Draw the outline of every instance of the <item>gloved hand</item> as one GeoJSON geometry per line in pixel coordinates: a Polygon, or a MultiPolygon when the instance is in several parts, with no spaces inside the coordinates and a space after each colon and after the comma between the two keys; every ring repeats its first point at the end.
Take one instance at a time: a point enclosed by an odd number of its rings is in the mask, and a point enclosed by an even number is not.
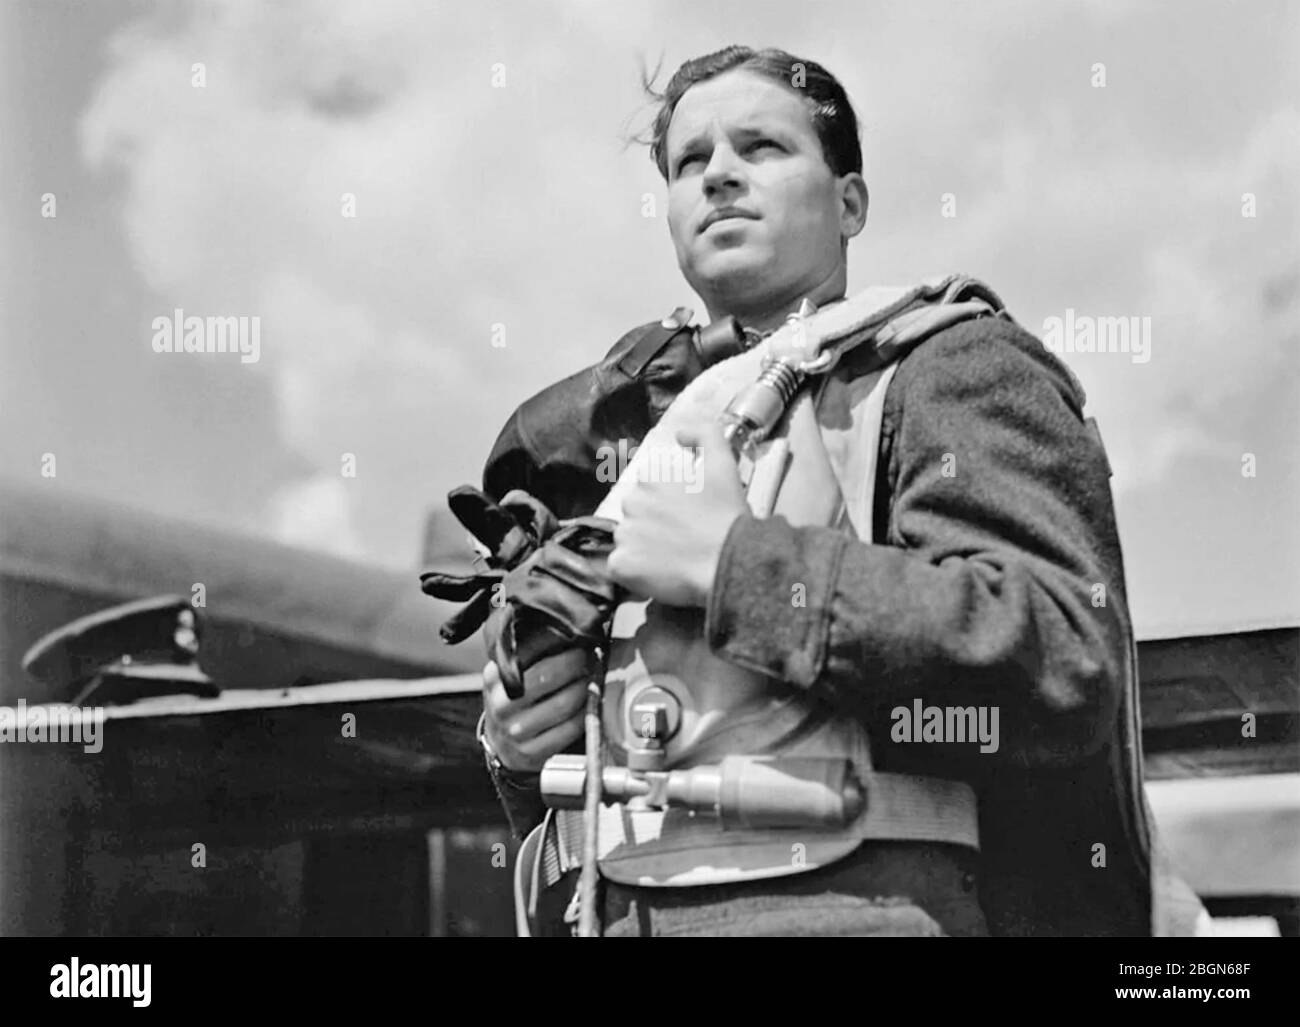
{"type": "Polygon", "coordinates": [[[505,607],[490,618],[487,631],[489,654],[499,671],[507,696],[517,699],[523,695],[523,674],[539,660],[575,648],[588,648],[606,644],[606,622],[625,593],[606,575],[605,562],[613,547],[613,522],[605,518],[584,517],[571,520],[504,578],[505,607]]]}
{"type": "Polygon", "coordinates": [[[471,575],[452,575],[439,572],[427,572],[421,576],[422,592],[450,602],[466,602],[465,606],[441,626],[440,635],[447,644],[456,644],[473,634],[487,619],[492,610],[494,590],[504,582],[507,572],[523,563],[559,527],[555,517],[545,505],[521,489],[507,492],[499,505],[473,486],[461,486],[448,494],[448,503],[454,515],[488,551],[487,570],[471,575]]]}

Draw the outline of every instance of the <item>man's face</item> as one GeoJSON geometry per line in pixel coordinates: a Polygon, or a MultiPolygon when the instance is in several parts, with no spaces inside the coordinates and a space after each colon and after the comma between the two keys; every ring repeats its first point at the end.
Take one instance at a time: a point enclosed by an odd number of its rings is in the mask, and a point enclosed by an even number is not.
{"type": "Polygon", "coordinates": [[[840,184],[825,161],[806,103],[792,90],[753,72],[733,71],[688,88],[675,109],[666,137],[670,231],[681,269],[689,284],[703,297],[728,310],[745,309],[773,300],[796,299],[832,276],[843,261],[842,237],[845,233],[840,184]],[[717,220],[718,212],[735,207],[737,214],[717,220]]]}

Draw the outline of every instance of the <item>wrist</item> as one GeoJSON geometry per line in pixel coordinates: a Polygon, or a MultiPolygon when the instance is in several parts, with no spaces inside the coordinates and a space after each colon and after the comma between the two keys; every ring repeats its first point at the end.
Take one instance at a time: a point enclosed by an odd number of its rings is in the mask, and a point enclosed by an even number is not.
{"type": "Polygon", "coordinates": [[[699,605],[704,612],[706,625],[722,601],[730,564],[734,557],[735,542],[733,538],[737,533],[738,525],[748,519],[755,519],[748,511],[744,511],[732,520],[717,549],[714,559],[709,562],[707,572],[700,578],[703,589],[699,605]]]}
{"type": "Polygon", "coordinates": [[[476,730],[476,737],[489,772],[498,783],[528,789],[538,786],[540,777],[540,771],[516,769],[507,765],[488,735],[486,710],[480,716],[476,730]]]}
{"type": "Polygon", "coordinates": [[[720,523],[713,544],[705,551],[703,559],[695,561],[693,572],[689,579],[692,594],[692,605],[702,610],[707,610],[717,584],[718,577],[722,569],[727,542],[737,521],[749,511],[745,510],[738,513],[728,521],[720,523]]]}
{"type": "Polygon", "coordinates": [[[540,775],[513,771],[506,767],[500,760],[486,735],[486,713],[480,716],[476,733],[480,746],[483,750],[490,777],[514,837],[521,840],[538,823],[544,818],[546,811],[540,792],[540,775]]]}

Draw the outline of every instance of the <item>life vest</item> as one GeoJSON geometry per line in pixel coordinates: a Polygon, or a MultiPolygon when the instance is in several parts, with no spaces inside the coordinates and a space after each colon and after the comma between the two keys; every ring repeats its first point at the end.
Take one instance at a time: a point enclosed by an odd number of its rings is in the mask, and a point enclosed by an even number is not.
{"type": "MultiPolygon", "coordinates": [[[[626,717],[630,691],[657,680],[683,689],[691,717],[670,749],[678,767],[740,751],[847,756],[867,767],[868,814],[848,831],[814,835],[809,832],[723,832],[710,819],[603,806],[599,833],[602,874],[614,880],[641,885],[694,884],[782,875],[827,864],[852,850],[865,837],[950,839],[965,832],[973,798],[961,782],[872,774],[869,748],[860,729],[807,704],[803,696],[777,682],[746,675],[710,656],[699,638],[701,615],[638,602],[618,611],[614,626],[615,649],[605,690],[606,761],[617,764],[626,752],[626,717]],[[715,686],[723,681],[737,685],[735,693],[715,686]]],[[[1007,315],[996,295],[975,280],[953,276],[909,289],[871,289],[818,313],[818,322],[837,319],[818,334],[832,358],[824,376],[792,410],[751,471],[747,498],[755,512],[780,513],[796,523],[832,525],[871,542],[874,482],[885,393],[899,357],[933,333],[970,316],[1007,315]],[[835,357],[856,348],[849,374],[834,370],[835,357]],[[807,458],[786,465],[788,454],[807,458]]],[[[1148,933],[1159,937],[1211,933],[1203,904],[1180,878],[1155,830],[1144,792],[1134,644],[1129,647],[1119,731],[1109,761],[1117,821],[1133,850],[1134,869],[1147,893],[1148,933]]],[[[554,809],[526,840],[519,854],[515,880],[518,933],[530,935],[538,894],[581,863],[582,813],[554,809]]],[[[713,417],[738,389],[753,382],[758,369],[753,354],[743,354],[715,368],[671,405],[660,430],[644,442],[672,445],[674,427],[687,417],[713,417]]],[[[618,518],[625,485],[615,484],[598,513],[618,518]]],[[[1051,925],[1007,923],[1006,933],[1051,933],[1051,925]]],[[[636,460],[620,480],[635,480],[636,460]]]]}
{"type": "MultiPolygon", "coordinates": [[[[676,809],[649,809],[618,803],[602,805],[599,826],[599,869],[610,880],[642,886],[702,885],[774,877],[814,870],[849,855],[866,837],[978,844],[975,795],[964,782],[873,772],[866,731],[860,723],[813,700],[806,691],[734,665],[711,654],[703,633],[704,611],[668,607],[652,600],[622,603],[613,616],[603,710],[606,765],[627,766],[631,708],[649,688],[669,693],[681,709],[676,731],[666,745],[666,769],[690,768],[736,755],[850,759],[870,798],[863,816],[847,827],[829,830],[724,828],[716,818],[676,809]]],[[[930,335],[961,320],[1004,313],[998,296],[974,279],[951,275],[910,289],[872,288],[813,314],[806,327],[805,356],[823,367],[796,396],[775,430],[759,447],[749,475],[747,501],[756,516],[780,515],[796,526],[833,527],[871,543],[873,496],[885,393],[900,357],[930,335]],[[869,373],[855,354],[852,373],[838,366],[841,355],[868,346],[869,373]]],[[[735,395],[758,378],[769,349],[761,345],[711,367],[687,386],[648,435],[595,514],[619,520],[622,498],[637,477],[684,469],[674,433],[681,426],[715,421],[735,395]]],[[[583,813],[559,809],[554,815],[560,839],[580,837],[583,813]]]]}

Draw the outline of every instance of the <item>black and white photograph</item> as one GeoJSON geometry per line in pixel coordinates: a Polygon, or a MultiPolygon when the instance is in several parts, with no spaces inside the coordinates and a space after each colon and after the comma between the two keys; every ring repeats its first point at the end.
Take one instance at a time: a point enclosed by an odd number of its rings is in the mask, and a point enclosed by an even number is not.
{"type": "MultiPolygon", "coordinates": [[[[1264,990],[1234,946],[1300,935],[1300,11],[1294,0],[1160,2],[591,0],[0,0],[0,937],[32,940],[692,937],[1144,939],[1089,974],[1106,1009],[1152,998],[1252,1006],[1264,990]]],[[[44,947],[34,995],[166,1008],[160,949],[44,947]]]]}

